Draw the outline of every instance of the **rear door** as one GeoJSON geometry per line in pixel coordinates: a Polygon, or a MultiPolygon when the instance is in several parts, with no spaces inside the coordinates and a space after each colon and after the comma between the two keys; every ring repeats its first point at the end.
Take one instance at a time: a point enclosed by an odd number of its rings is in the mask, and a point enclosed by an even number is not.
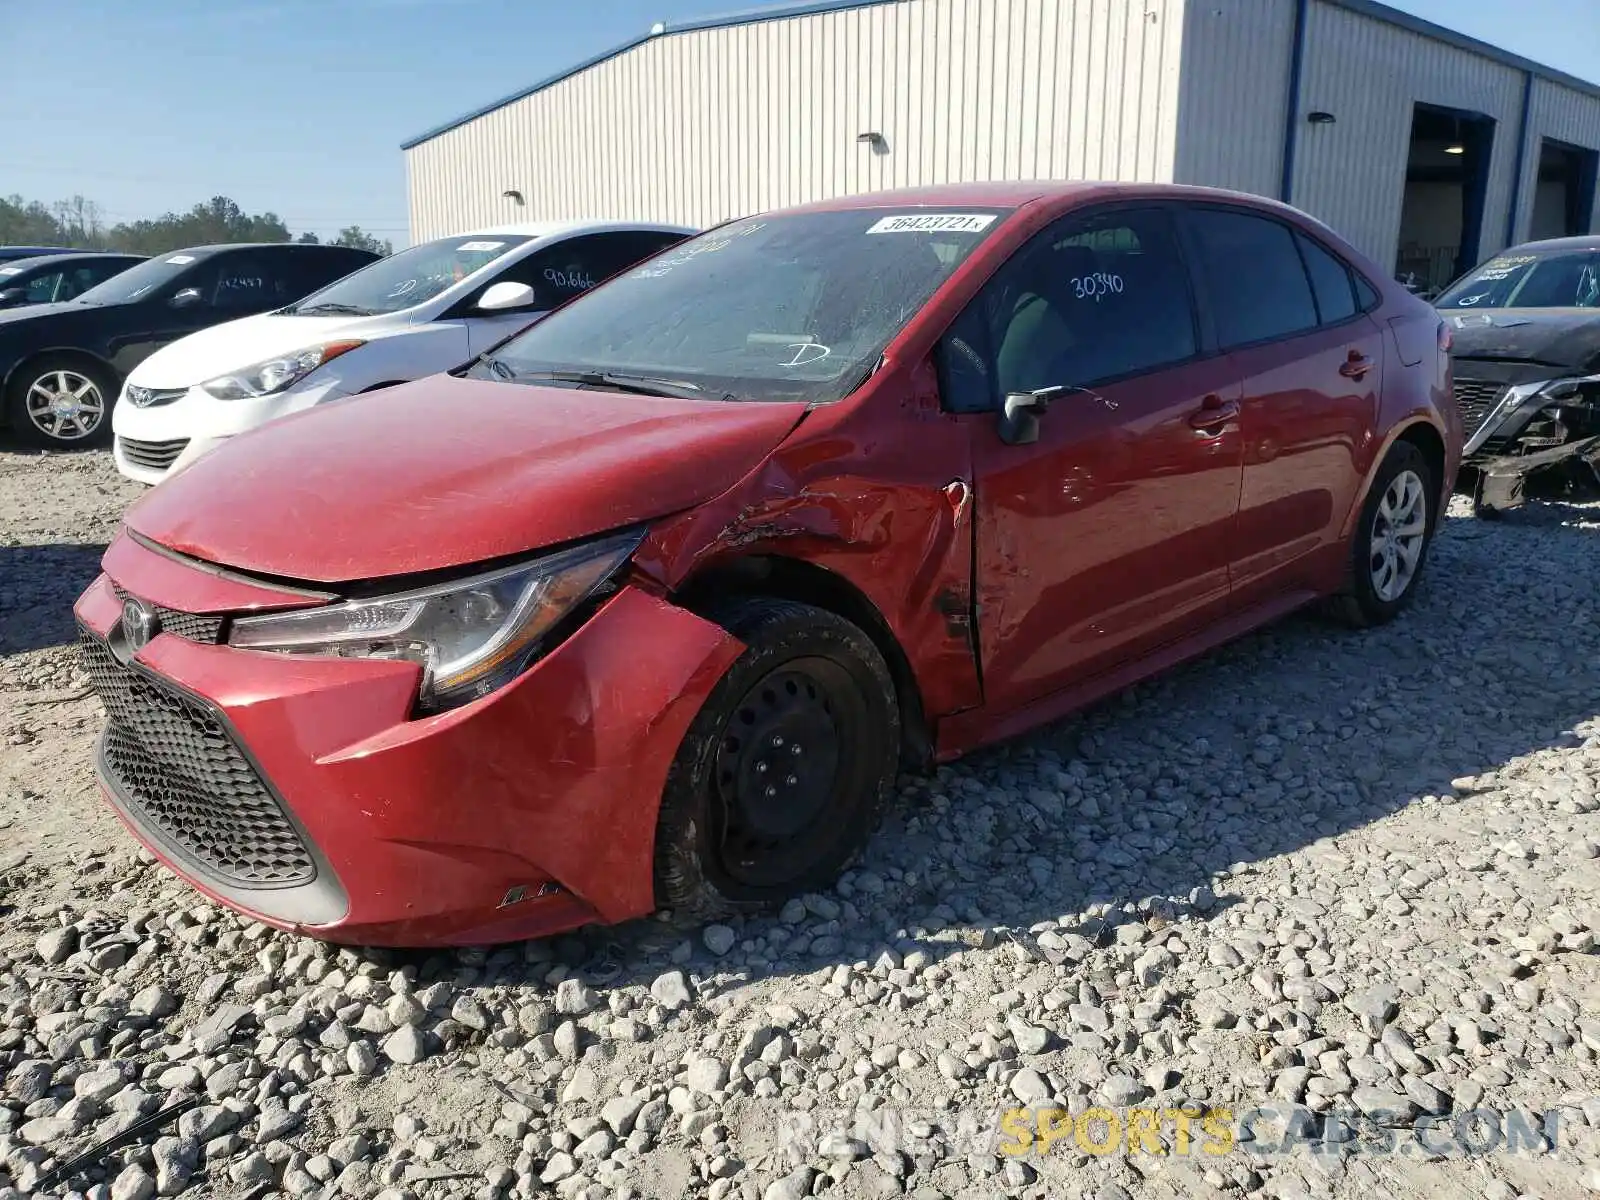
{"type": "Polygon", "coordinates": [[[1293,225],[1258,210],[1207,205],[1184,209],[1191,255],[1220,346],[1232,357],[1242,384],[1243,473],[1232,572],[1235,608],[1244,608],[1279,593],[1314,587],[1327,575],[1330,555],[1342,554],[1341,527],[1363,483],[1358,456],[1378,413],[1384,351],[1381,329],[1361,311],[1351,270],[1333,252],[1293,225]]]}

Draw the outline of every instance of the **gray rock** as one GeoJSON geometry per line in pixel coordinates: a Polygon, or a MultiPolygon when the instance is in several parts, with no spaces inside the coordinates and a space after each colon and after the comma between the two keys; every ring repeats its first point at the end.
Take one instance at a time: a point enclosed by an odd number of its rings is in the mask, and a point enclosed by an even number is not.
{"type": "Polygon", "coordinates": [[[596,993],[580,980],[573,978],[561,980],[558,985],[555,998],[556,1011],[561,1015],[576,1016],[587,1014],[596,1008],[599,1002],[596,993]]]}
{"type": "Polygon", "coordinates": [[[49,931],[39,937],[34,945],[38,957],[45,963],[53,966],[62,964],[74,953],[78,944],[78,932],[76,928],[68,927],[49,931]]]}
{"type": "Polygon", "coordinates": [[[721,1091],[726,1085],[729,1077],[727,1065],[719,1059],[708,1057],[697,1057],[690,1062],[685,1077],[685,1084],[692,1092],[708,1095],[721,1091]]]}
{"type": "Polygon", "coordinates": [[[1111,1106],[1120,1108],[1135,1103],[1147,1094],[1147,1089],[1140,1081],[1126,1074],[1116,1073],[1107,1076],[1100,1086],[1099,1092],[1111,1106]]]}
{"type": "Polygon", "coordinates": [[[1049,1043],[1050,1037],[1048,1030],[1013,1015],[1008,1016],[1006,1023],[1018,1051],[1026,1055],[1036,1055],[1044,1052],[1049,1043]]]}
{"type": "Polygon", "coordinates": [[[577,1170],[577,1162],[571,1154],[564,1152],[557,1152],[550,1157],[540,1175],[540,1180],[547,1184],[555,1184],[575,1174],[577,1170]]]}
{"type": "Polygon", "coordinates": [[[110,1192],[111,1200],[150,1200],[156,1193],[156,1182],[138,1163],[130,1163],[119,1172],[112,1183],[110,1192]]]}
{"type": "Polygon", "coordinates": [[[407,1065],[417,1063],[428,1056],[428,1048],[426,1036],[417,1027],[408,1025],[398,1029],[383,1040],[381,1048],[384,1056],[393,1062],[407,1065]]]}
{"type": "Polygon", "coordinates": [[[815,1172],[808,1166],[801,1166],[769,1184],[762,1193],[762,1200],[803,1200],[811,1194],[811,1187],[815,1172]]]}
{"type": "Polygon", "coordinates": [[[665,972],[653,981],[650,988],[652,998],[665,1009],[670,1012],[675,1012],[691,1004],[693,998],[684,972],[676,969],[665,972]]]}
{"type": "Polygon", "coordinates": [[[177,1010],[179,1003],[178,997],[159,985],[151,985],[137,992],[129,1002],[129,1013],[156,1019],[163,1018],[170,1015],[177,1010]]]}
{"type": "Polygon", "coordinates": [[[703,942],[713,954],[720,957],[726,955],[734,946],[737,936],[732,929],[724,925],[713,924],[706,927],[702,935],[703,942]]]}
{"type": "Polygon", "coordinates": [[[273,1163],[262,1153],[258,1151],[249,1154],[229,1167],[229,1176],[236,1185],[247,1189],[273,1182],[277,1176],[273,1163]]]}

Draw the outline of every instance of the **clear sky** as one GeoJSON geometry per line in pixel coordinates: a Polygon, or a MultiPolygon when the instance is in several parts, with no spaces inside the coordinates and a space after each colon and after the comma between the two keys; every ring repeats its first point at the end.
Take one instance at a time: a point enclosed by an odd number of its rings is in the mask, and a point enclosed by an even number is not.
{"type": "MultiPolygon", "coordinates": [[[[403,245],[406,235],[405,177],[400,142],[648,30],[652,24],[761,6],[741,0],[0,0],[0,192],[51,201],[81,194],[98,202],[109,223],[188,207],[217,193],[231,196],[248,212],[275,211],[294,229],[330,233],[351,222],[403,245]]],[[[1583,78],[1600,81],[1600,0],[1389,0],[1395,6],[1583,78]]]]}

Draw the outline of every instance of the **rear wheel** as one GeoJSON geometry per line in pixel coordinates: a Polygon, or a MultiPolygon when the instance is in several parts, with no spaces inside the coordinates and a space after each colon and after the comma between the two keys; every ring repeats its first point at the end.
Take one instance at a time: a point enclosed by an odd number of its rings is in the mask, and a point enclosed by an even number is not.
{"type": "Polygon", "coordinates": [[[784,600],[746,597],[710,615],[747,645],[693,721],[667,779],[657,831],[655,878],[657,903],[693,917],[775,902],[831,884],[864,847],[891,796],[899,758],[900,724],[894,684],[880,652],[860,629],[829,611],[784,600]]]}
{"type": "Polygon", "coordinates": [[[116,399],[117,383],[111,372],[99,363],[69,355],[46,355],[15,370],[7,391],[8,420],[16,437],[28,446],[47,449],[96,448],[108,444],[111,436],[111,409],[116,399]]]}
{"type": "Polygon", "coordinates": [[[1392,446],[1373,481],[1351,542],[1350,578],[1347,592],[1334,602],[1337,614],[1352,625],[1363,627],[1389,622],[1411,603],[1436,523],[1437,497],[1429,464],[1419,448],[1405,440],[1392,446]]]}

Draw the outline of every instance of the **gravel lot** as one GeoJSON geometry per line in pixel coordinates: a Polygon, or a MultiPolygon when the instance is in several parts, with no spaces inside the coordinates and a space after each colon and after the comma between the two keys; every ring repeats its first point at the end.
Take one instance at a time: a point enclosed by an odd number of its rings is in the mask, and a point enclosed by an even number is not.
{"type": "Polygon", "coordinates": [[[30,1194],[51,1166],[178,1102],[194,1107],[41,1194],[419,1197],[952,1197],[1575,1197],[1600,1193],[1600,505],[1540,504],[1491,524],[1456,515],[1443,524],[1416,607],[1390,628],[1356,635],[1301,617],[1037,735],[915,781],[864,865],[837,888],[771,918],[691,930],[660,919],[568,939],[458,955],[359,954],[283,937],[215,909],[142,857],[96,796],[89,755],[102,716],[75,664],[69,608],[136,487],[118,480],[106,455],[32,457],[0,452],[0,1198],[30,1194]],[[1075,1125],[1044,1155],[1006,1156],[983,1136],[1002,1107],[1085,1109],[1147,1104],[1169,1117],[1129,1155],[1091,1152],[1110,1137],[1098,1120],[1075,1125]],[[1254,1141],[1204,1151],[1172,1112],[1273,1104],[1301,1136],[1286,1150],[1279,1123],[1257,1122],[1254,1141]],[[1520,1149],[1492,1148],[1509,1111],[1523,1111],[1520,1149]]]}

